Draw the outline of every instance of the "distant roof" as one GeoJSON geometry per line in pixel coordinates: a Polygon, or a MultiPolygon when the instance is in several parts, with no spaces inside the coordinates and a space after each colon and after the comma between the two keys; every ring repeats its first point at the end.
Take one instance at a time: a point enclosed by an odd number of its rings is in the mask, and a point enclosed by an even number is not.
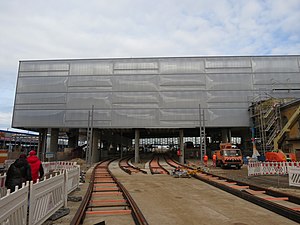
{"type": "Polygon", "coordinates": [[[24,135],[34,136],[38,136],[38,133],[35,133],[31,131],[22,131],[24,132],[20,131],[14,131],[4,130],[0,129],[0,132],[7,133],[17,134],[24,135]]]}

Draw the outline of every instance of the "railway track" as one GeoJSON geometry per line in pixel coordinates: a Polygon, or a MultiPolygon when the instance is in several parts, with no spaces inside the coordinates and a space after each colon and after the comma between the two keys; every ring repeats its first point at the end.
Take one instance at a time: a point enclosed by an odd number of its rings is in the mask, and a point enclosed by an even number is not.
{"type": "Polygon", "coordinates": [[[167,170],[162,166],[160,165],[159,161],[160,157],[157,155],[155,155],[151,160],[149,164],[149,167],[152,174],[169,174],[168,170],[167,170]]]}
{"type": "Polygon", "coordinates": [[[101,224],[105,221],[109,223],[113,222],[119,224],[126,224],[146,225],[148,224],[143,215],[128,192],[120,182],[113,176],[108,167],[113,160],[106,160],[97,164],[94,169],[92,174],[87,192],[79,208],[70,224],[72,225],[87,224],[101,224]]]}
{"type": "Polygon", "coordinates": [[[300,198],[280,192],[276,191],[266,188],[260,187],[231,179],[216,175],[189,167],[181,164],[171,159],[172,158],[165,157],[166,162],[171,166],[175,168],[179,166],[187,170],[193,177],[218,188],[251,202],[263,207],[267,209],[283,216],[299,223],[300,223],[300,198]]]}
{"type": "Polygon", "coordinates": [[[125,157],[120,160],[119,161],[119,167],[124,171],[129,174],[142,172],[143,173],[147,174],[147,172],[141,169],[130,164],[129,161],[132,157],[125,157]]]}

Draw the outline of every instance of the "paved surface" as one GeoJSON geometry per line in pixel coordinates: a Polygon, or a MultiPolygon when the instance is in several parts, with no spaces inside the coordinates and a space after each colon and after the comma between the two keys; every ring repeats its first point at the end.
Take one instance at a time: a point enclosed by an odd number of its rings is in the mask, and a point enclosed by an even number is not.
{"type": "MultiPolygon", "coordinates": [[[[138,174],[128,175],[118,167],[117,161],[114,161],[110,166],[111,171],[128,190],[139,207],[150,225],[154,225],[158,224],[165,225],[188,225],[200,225],[204,224],[217,225],[223,224],[227,225],[276,224],[299,224],[286,218],[225,192],[193,178],[174,178],[168,175],[155,175],[139,173],[138,174]]],[[[67,206],[71,208],[71,213],[67,216],[56,221],[52,224],[59,224],[64,225],[69,224],[80,203],[71,203],[67,206]]],[[[242,170],[224,170],[211,168],[211,172],[221,173],[236,177],[240,177],[240,179],[246,179],[244,176],[246,168],[242,170]]],[[[83,196],[88,183],[81,185],[81,191],[76,191],[71,194],[75,196],[83,196]]],[[[118,222],[106,221],[106,225],[113,224],[119,224],[118,222]]],[[[147,169],[147,164],[139,166],[147,169]]],[[[299,189],[294,192],[300,193],[299,189]]],[[[94,224],[93,222],[83,224],[94,224]]]]}

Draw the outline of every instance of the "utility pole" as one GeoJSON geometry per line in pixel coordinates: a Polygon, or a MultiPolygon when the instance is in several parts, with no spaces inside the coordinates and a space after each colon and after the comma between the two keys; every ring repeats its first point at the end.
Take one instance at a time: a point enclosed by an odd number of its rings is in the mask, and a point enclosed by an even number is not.
{"type": "Polygon", "coordinates": [[[203,162],[203,158],[205,154],[206,156],[206,144],[205,127],[205,117],[204,110],[205,109],[201,110],[201,106],[199,103],[199,125],[200,141],[200,160],[202,164],[203,162]]]}
{"type": "Polygon", "coordinates": [[[93,143],[93,121],[94,105],[92,105],[92,110],[89,110],[88,113],[88,120],[87,137],[87,145],[86,158],[86,162],[90,167],[92,162],[92,157],[93,143]]]}

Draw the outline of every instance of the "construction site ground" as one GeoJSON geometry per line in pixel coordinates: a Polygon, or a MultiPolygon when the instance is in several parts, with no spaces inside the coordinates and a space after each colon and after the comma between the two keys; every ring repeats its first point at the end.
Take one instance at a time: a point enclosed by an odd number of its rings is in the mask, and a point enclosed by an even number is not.
{"type": "MultiPolygon", "coordinates": [[[[205,183],[193,178],[175,178],[169,175],[159,174],[151,175],[148,165],[147,158],[140,161],[142,162],[134,165],[146,170],[148,174],[139,173],[130,175],[121,170],[118,165],[118,161],[114,161],[109,167],[111,171],[126,188],[134,199],[150,225],[154,225],[158,224],[165,225],[182,225],[223,224],[227,225],[288,224],[299,224],[284,217],[218,189],[205,183]]],[[[300,197],[300,188],[288,187],[288,176],[271,176],[247,177],[247,167],[245,164],[240,170],[236,169],[227,169],[215,168],[211,166],[211,162],[208,162],[208,168],[209,172],[215,174],[253,184],[277,190],[300,197]]],[[[53,224],[58,224],[65,225],[69,224],[76,212],[81,202],[68,202],[68,207],[71,213],[53,222],[53,224]]],[[[75,191],[70,195],[84,197],[88,184],[91,171],[93,167],[88,168],[84,165],[81,167],[87,169],[86,182],[80,185],[80,190],[75,191]]],[[[188,163],[195,166],[201,166],[198,160],[189,160],[188,163]]],[[[94,221],[87,224],[95,224],[102,221],[94,221]]],[[[165,163],[161,165],[168,167],[165,163]]],[[[101,220],[105,221],[105,217],[101,220]]],[[[106,222],[106,224],[114,224],[106,222]]]]}

